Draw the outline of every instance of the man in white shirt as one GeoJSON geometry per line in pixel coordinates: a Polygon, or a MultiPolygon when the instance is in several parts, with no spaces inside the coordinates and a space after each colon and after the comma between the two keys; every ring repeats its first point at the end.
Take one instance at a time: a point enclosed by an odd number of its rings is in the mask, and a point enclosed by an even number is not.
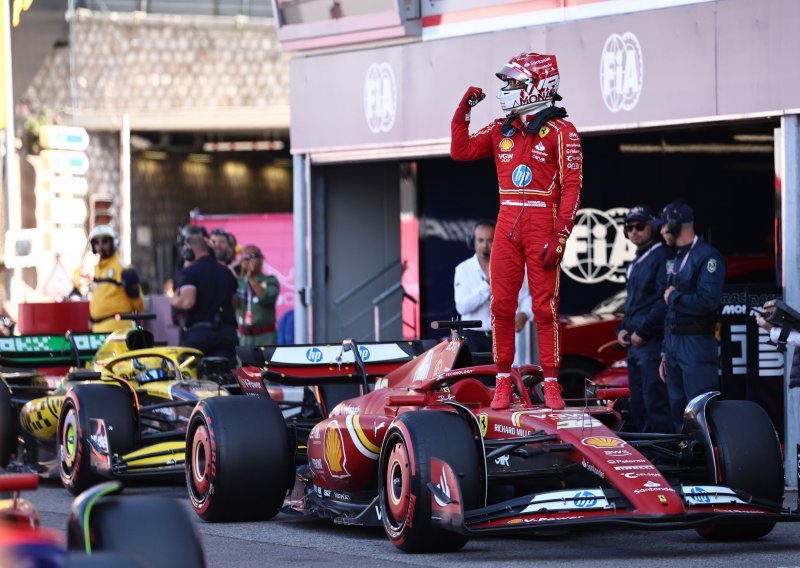
{"type": "MultiPolygon", "coordinates": [[[[461,263],[456,267],[454,281],[454,290],[456,309],[463,320],[479,320],[483,325],[478,329],[464,330],[464,336],[472,351],[484,353],[492,351],[492,342],[490,300],[490,258],[495,228],[494,221],[484,220],[475,225],[467,240],[468,246],[475,251],[474,255],[461,263]]],[[[519,333],[524,327],[526,322],[532,319],[531,298],[526,278],[519,293],[518,306],[515,321],[515,330],[519,333]]]]}

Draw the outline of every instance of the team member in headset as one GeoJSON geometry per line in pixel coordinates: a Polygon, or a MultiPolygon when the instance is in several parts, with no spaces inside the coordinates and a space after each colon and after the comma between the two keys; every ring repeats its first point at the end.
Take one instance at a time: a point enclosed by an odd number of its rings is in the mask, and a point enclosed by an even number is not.
{"type": "Polygon", "coordinates": [[[661,379],[666,381],[672,418],[676,433],[681,431],[684,410],[689,400],[700,394],[719,389],[718,370],[718,344],[715,334],[718,308],[721,302],[726,266],[720,253],[695,233],[693,209],[684,201],[675,201],[663,208],[661,233],[667,245],[675,247],[675,256],[667,265],[667,287],[663,295],[666,305],[665,334],[662,360],[659,371],[661,379]]]}
{"type": "Polygon", "coordinates": [[[90,290],[90,319],[92,331],[96,333],[108,332],[133,327],[133,321],[117,321],[116,315],[143,311],[144,307],[139,275],[134,268],[123,263],[118,252],[119,238],[115,230],[108,225],[96,225],[89,234],[89,242],[92,252],[98,256],[99,260],[94,270],[94,275],[90,290]]]}
{"type": "MultiPolygon", "coordinates": [[[[457,265],[454,278],[454,293],[456,309],[463,320],[480,320],[483,325],[478,329],[464,330],[464,336],[473,352],[492,352],[491,318],[490,311],[490,260],[495,231],[495,222],[488,220],[482,220],[475,224],[467,240],[468,247],[475,251],[474,255],[457,265]]],[[[532,318],[530,294],[526,286],[521,286],[518,297],[518,310],[515,316],[515,331],[520,332],[527,321],[532,318]]]]}
{"type": "Polygon", "coordinates": [[[646,205],[638,205],[631,208],[625,218],[624,233],[636,247],[636,256],[627,268],[627,296],[622,320],[617,330],[618,343],[628,348],[627,366],[630,391],[630,410],[637,431],[648,432],[671,433],[673,429],[666,386],[659,376],[665,313],[663,295],[666,288],[666,263],[673,255],[672,251],[662,244],[658,231],[661,225],[660,219],[656,219],[651,208],[646,205]]]}
{"type": "Polygon", "coordinates": [[[565,120],[566,110],[554,105],[561,98],[557,93],[560,77],[555,56],[522,52],[503,65],[496,75],[504,84],[496,95],[507,118],[497,120],[470,136],[469,131],[471,109],[485,97],[481,88],[469,87],[460,102],[451,123],[451,157],[456,160],[474,160],[494,156],[497,171],[500,207],[497,222],[498,239],[494,243],[491,258],[491,305],[495,363],[497,367],[496,387],[492,408],[503,409],[509,406],[512,391],[510,373],[515,351],[514,328],[518,294],[527,268],[537,330],[539,354],[545,380],[543,385],[545,405],[553,410],[565,408],[557,378],[560,367],[559,266],[578,210],[582,180],[582,153],[579,135],[573,124],[565,120]]]}
{"type": "Polygon", "coordinates": [[[185,312],[184,324],[179,345],[199,349],[207,356],[226,357],[233,368],[236,362],[235,348],[238,343],[234,306],[237,287],[237,281],[232,271],[217,261],[210,243],[208,233],[204,227],[191,226],[185,229],[183,258],[191,263],[182,270],[180,277],[180,286],[169,300],[172,306],[185,312]]]}

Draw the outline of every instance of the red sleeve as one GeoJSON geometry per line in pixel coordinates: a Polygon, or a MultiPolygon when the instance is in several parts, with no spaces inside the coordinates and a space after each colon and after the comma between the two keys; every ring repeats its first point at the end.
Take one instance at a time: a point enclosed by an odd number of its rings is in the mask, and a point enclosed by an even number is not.
{"type": "Polygon", "coordinates": [[[558,149],[559,171],[561,186],[561,194],[558,213],[558,221],[557,230],[561,231],[566,225],[567,232],[571,232],[580,203],[580,195],[582,187],[582,154],[580,138],[574,126],[570,124],[568,128],[560,129],[558,133],[558,149]]]}
{"type": "Polygon", "coordinates": [[[492,133],[495,123],[491,123],[471,136],[469,134],[469,122],[455,121],[451,122],[451,145],[450,154],[452,159],[459,161],[466,161],[479,159],[488,157],[492,155],[492,133]]]}

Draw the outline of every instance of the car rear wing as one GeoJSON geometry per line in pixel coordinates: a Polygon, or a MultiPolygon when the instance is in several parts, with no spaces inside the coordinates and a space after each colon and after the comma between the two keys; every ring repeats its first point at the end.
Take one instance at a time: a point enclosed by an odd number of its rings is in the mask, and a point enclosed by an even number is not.
{"type": "Polygon", "coordinates": [[[104,333],[73,333],[69,332],[65,335],[25,335],[0,338],[0,365],[15,368],[29,368],[82,366],[91,360],[108,335],[104,333]]]}
{"type": "MultiPolygon", "coordinates": [[[[302,345],[290,345],[247,347],[237,346],[237,353],[243,365],[264,368],[263,377],[272,382],[287,385],[298,386],[337,382],[352,382],[357,368],[353,351],[344,351],[342,345],[332,344],[306,344],[302,345]]],[[[372,380],[383,376],[415,358],[438,343],[436,339],[384,342],[367,342],[356,344],[368,379],[372,380]]]]}

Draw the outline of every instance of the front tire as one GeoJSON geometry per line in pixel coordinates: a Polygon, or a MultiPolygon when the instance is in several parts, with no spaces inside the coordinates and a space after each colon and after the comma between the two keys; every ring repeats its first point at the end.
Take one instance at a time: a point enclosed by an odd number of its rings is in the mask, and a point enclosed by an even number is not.
{"type": "Polygon", "coordinates": [[[433,524],[431,517],[433,495],[427,484],[440,481],[431,479],[431,458],[435,457],[449,465],[457,477],[464,511],[479,507],[483,482],[478,449],[471,426],[459,414],[436,411],[417,411],[404,414],[394,421],[387,432],[381,451],[379,470],[379,494],[383,525],[388,538],[397,547],[407,552],[447,552],[460,550],[468,540],[468,536],[441,528],[433,524]]]}
{"type": "MultiPolygon", "coordinates": [[[[166,568],[176,566],[202,567],[206,565],[201,542],[186,511],[178,501],[164,498],[138,496],[134,497],[114,497],[103,497],[92,507],[87,528],[91,536],[91,548],[92,556],[98,553],[114,553],[147,566],[166,568]]],[[[85,550],[85,543],[76,532],[69,534],[69,547],[74,550],[85,550]]],[[[117,564],[106,562],[105,566],[117,564]]]]}
{"type": "MultiPolygon", "coordinates": [[[[728,401],[713,401],[707,406],[706,416],[711,436],[717,455],[718,470],[710,475],[709,482],[721,484],[747,493],[759,499],[773,502],[778,506],[782,505],[784,494],[784,467],[778,436],[765,410],[754,402],[732,400],[728,401]]],[[[753,540],[763,537],[773,530],[775,522],[758,523],[738,522],[734,524],[714,524],[699,528],[697,532],[703,537],[710,540],[725,541],[753,540]]]]}
{"type": "Polygon", "coordinates": [[[92,469],[90,461],[91,451],[90,438],[92,434],[91,425],[91,418],[102,418],[105,424],[108,446],[113,453],[122,455],[134,450],[136,432],[135,413],[130,396],[124,387],[104,384],[77,385],[68,392],[62,404],[56,434],[59,474],[63,485],[71,494],[76,495],[100,481],[101,477],[92,469]]]}
{"type": "Polygon", "coordinates": [[[203,400],[195,408],[190,418],[186,441],[186,480],[191,503],[196,513],[205,520],[210,522],[229,521],[264,520],[274,517],[282,505],[293,478],[287,428],[280,410],[273,400],[259,397],[238,396],[234,397],[214,397],[203,400]]]}

